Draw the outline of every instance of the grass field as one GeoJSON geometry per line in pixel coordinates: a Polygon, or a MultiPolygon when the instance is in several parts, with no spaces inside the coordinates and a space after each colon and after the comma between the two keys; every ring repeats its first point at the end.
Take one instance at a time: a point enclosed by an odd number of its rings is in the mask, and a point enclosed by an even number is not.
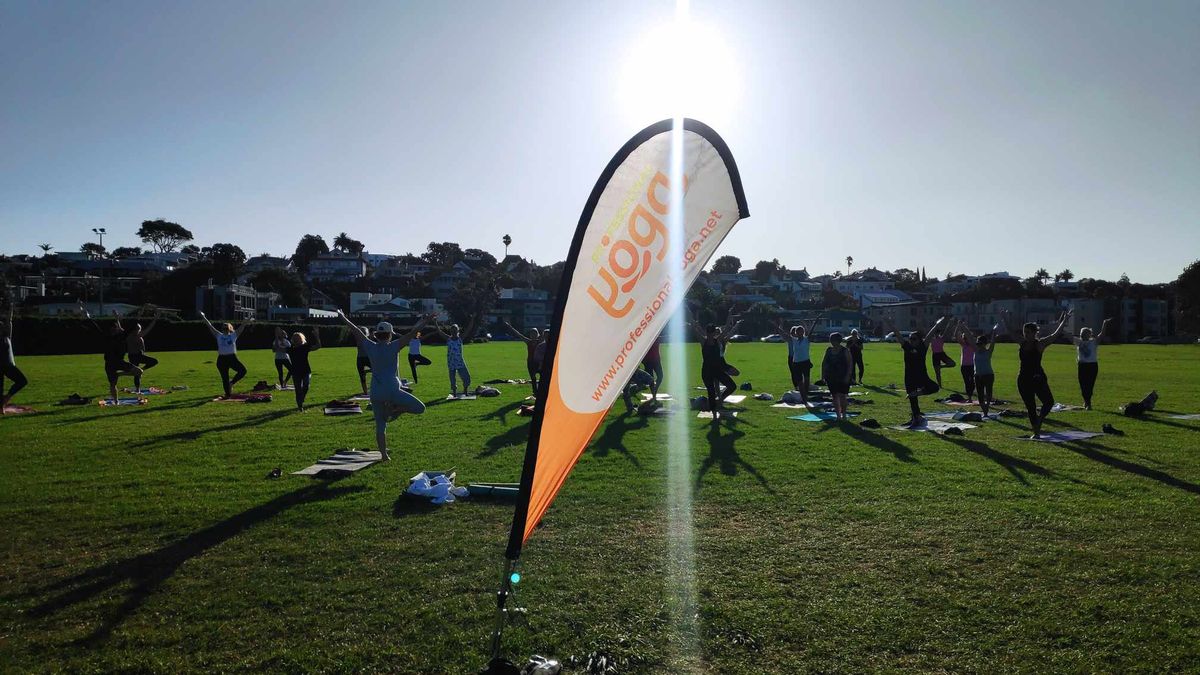
{"type": "MultiPolygon", "coordinates": [[[[682,646],[695,639],[700,670],[727,673],[822,671],[1197,671],[1200,661],[1200,422],[1169,419],[1169,412],[1200,412],[1200,347],[1105,346],[1095,411],[1054,414],[1046,429],[1118,427],[1127,434],[1062,445],[1016,440],[1029,429],[1021,417],[989,422],[960,438],[787,420],[789,412],[749,399],[739,419],[715,426],[690,416],[699,594],[698,633],[680,636],[672,625],[665,584],[665,420],[627,416],[618,403],[526,548],[516,604],[529,607],[529,620],[506,633],[509,654],[543,653],[565,660],[602,652],[617,658],[621,672],[676,672],[682,646]],[[1140,420],[1124,419],[1114,409],[1154,388],[1161,392],[1160,411],[1140,420]]],[[[435,405],[392,426],[393,461],[331,484],[286,475],[343,446],[371,447],[374,432],[369,416],[336,417],[294,412],[289,391],[262,405],[209,403],[220,391],[211,353],[162,353],[146,384],[190,386],[138,408],[55,407],[71,391],[98,397],[104,390],[100,356],[18,358],[32,383],[17,400],[41,412],[0,420],[0,671],[327,671],[468,672],[483,665],[511,506],[485,502],[418,508],[399,496],[409,477],[421,469],[457,468],[461,481],[517,479],[529,421],[514,414],[528,388],[504,385],[501,398],[435,405]],[[264,478],[276,466],[286,473],[279,481],[264,478]]],[[[729,357],[760,392],[787,389],[784,345],[732,345],[729,357]]],[[[314,353],[313,403],[350,394],[358,387],[351,348],[314,353]]],[[[466,356],[476,380],[524,376],[522,344],[469,345],[466,356]]],[[[1050,348],[1045,361],[1058,400],[1079,403],[1071,346],[1050,348]]],[[[872,344],[866,351],[868,385],[901,381],[901,355],[894,345],[872,344]]],[[[874,402],[861,408],[887,426],[907,419],[905,399],[884,389],[868,389],[874,402]]],[[[429,402],[447,394],[443,351],[433,347],[417,394],[429,402]]],[[[1015,399],[1016,349],[1002,344],[996,351],[997,397],[1015,399]]],[[[273,377],[269,351],[243,352],[252,381],[273,377]]],[[[945,374],[950,391],[961,385],[954,369],[945,374]]]]}

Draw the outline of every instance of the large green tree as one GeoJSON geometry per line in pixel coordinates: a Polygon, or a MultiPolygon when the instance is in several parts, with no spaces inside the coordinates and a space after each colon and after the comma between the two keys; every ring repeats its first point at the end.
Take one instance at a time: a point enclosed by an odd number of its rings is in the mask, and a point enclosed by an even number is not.
{"type": "Polygon", "coordinates": [[[429,264],[441,267],[451,267],[464,258],[464,253],[458,244],[453,242],[430,242],[425,253],[421,254],[422,259],[429,264]]]}
{"type": "Polygon", "coordinates": [[[731,255],[725,255],[717,258],[712,266],[711,271],[717,274],[735,274],[739,272],[741,268],[741,262],[739,258],[731,255]]]}
{"type": "Polygon", "coordinates": [[[193,240],[193,233],[177,223],[159,219],[143,221],[137,233],[143,242],[153,247],[156,252],[173,252],[183,243],[193,240]]]}
{"type": "Polygon", "coordinates": [[[320,235],[312,234],[305,234],[298,243],[294,253],[291,259],[296,268],[307,273],[311,260],[320,255],[329,253],[329,248],[325,241],[320,235]]]}
{"type": "Polygon", "coordinates": [[[365,250],[365,246],[362,242],[352,238],[345,232],[341,232],[333,239],[333,248],[338,251],[349,254],[359,255],[365,250]]]}
{"type": "Polygon", "coordinates": [[[446,310],[454,321],[459,324],[464,336],[471,337],[480,325],[483,315],[494,307],[499,297],[499,290],[496,284],[496,274],[485,270],[476,270],[465,280],[458,285],[444,303],[446,310]]]}
{"type": "Polygon", "coordinates": [[[214,279],[217,283],[226,284],[234,282],[241,273],[247,258],[242,249],[234,244],[226,243],[217,243],[210,248],[208,254],[213,267],[214,279]]]}
{"type": "Polygon", "coordinates": [[[293,270],[277,268],[267,268],[253,275],[249,280],[249,285],[259,291],[279,293],[285,306],[296,307],[303,306],[305,287],[303,281],[293,270]]]}
{"type": "Polygon", "coordinates": [[[1186,266],[1175,282],[1175,288],[1178,317],[1178,329],[1184,332],[1195,334],[1200,334],[1200,259],[1186,266]]]}

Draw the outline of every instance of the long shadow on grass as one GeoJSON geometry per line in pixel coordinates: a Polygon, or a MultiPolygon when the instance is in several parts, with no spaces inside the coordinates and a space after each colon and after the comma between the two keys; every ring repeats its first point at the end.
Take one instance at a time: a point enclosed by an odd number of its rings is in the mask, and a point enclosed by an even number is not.
{"type": "MultiPolygon", "coordinates": [[[[176,410],[199,407],[211,399],[206,398],[178,400],[167,403],[156,404],[156,400],[162,397],[151,397],[150,402],[142,406],[119,406],[114,409],[101,408],[94,403],[89,404],[101,412],[84,416],[78,416],[56,422],[60,425],[74,424],[102,418],[119,418],[134,415],[158,412],[168,412],[176,410]]],[[[65,406],[59,412],[66,412],[69,408],[65,406]]],[[[108,398],[106,394],[103,398],[108,398]]]]}
{"type": "Polygon", "coordinates": [[[641,465],[637,458],[631,454],[625,446],[623,441],[625,434],[630,431],[648,427],[648,421],[646,417],[627,412],[609,421],[600,436],[595,439],[592,444],[592,455],[599,457],[606,457],[612,449],[621,454],[632,463],[635,467],[640,469],[641,465]]]}
{"type": "Polygon", "coordinates": [[[776,494],[759,470],[741,457],[736,450],[736,442],[746,434],[736,428],[737,418],[727,418],[709,423],[706,439],[709,446],[709,455],[703,460],[696,479],[694,491],[699,493],[704,475],[716,465],[722,474],[728,476],[735,476],[739,466],[751,475],[771,494],[776,494]]]}
{"type": "Polygon", "coordinates": [[[1054,476],[1053,472],[1035,463],[1003,453],[983,443],[939,434],[934,435],[939,438],[954,444],[970,452],[990,460],[1007,470],[1016,480],[1025,485],[1030,485],[1025,476],[1026,473],[1048,478],[1054,476]]]}
{"type": "Polygon", "coordinates": [[[849,422],[841,423],[826,423],[819,433],[832,429],[836,429],[855,440],[859,441],[891,454],[898,460],[907,463],[918,463],[918,460],[914,457],[910,448],[885,436],[849,422]]]}
{"type": "Polygon", "coordinates": [[[189,535],[181,540],[152,552],[99,566],[36,591],[32,595],[58,594],[29,610],[29,616],[40,618],[49,616],[77,604],[86,602],[117,586],[128,583],[123,602],[107,613],[93,631],[77,642],[85,645],[104,640],[186,562],[225,542],[246,530],[296,506],[322,501],[365,490],[365,486],[330,487],[326,482],[307,486],[279,496],[266,503],[251,508],[189,535]]]}
{"type": "Polygon", "coordinates": [[[477,459],[491,456],[504,449],[513,446],[519,446],[524,447],[528,439],[529,431],[529,422],[515,427],[510,428],[503,432],[489,439],[485,443],[485,449],[476,455],[477,459]]]}
{"type": "Polygon", "coordinates": [[[480,420],[498,419],[503,424],[507,424],[507,418],[508,414],[515,411],[522,405],[526,403],[524,399],[506,404],[490,412],[484,414],[479,417],[480,420]]]}
{"type": "Polygon", "coordinates": [[[249,427],[257,426],[288,415],[295,414],[295,409],[279,409],[248,417],[240,421],[209,428],[185,431],[151,437],[139,442],[128,444],[128,448],[141,448],[174,441],[189,441],[198,439],[206,434],[226,432],[249,427]]]}
{"type": "Polygon", "coordinates": [[[870,390],[887,395],[894,396],[901,396],[898,390],[893,390],[882,387],[871,385],[865,385],[864,383],[863,387],[870,390]]]}
{"type": "MultiPolygon", "coordinates": [[[[1200,426],[1186,424],[1180,421],[1173,420],[1155,416],[1143,415],[1139,417],[1131,418],[1141,421],[1146,421],[1196,432],[1200,432],[1200,426]]],[[[1179,414],[1177,413],[1166,413],[1169,414],[1179,414]]]]}
{"type": "Polygon", "coordinates": [[[1088,441],[1082,440],[1059,444],[1066,449],[1093,460],[1118,469],[1159,482],[1165,485],[1176,488],[1194,494],[1200,494],[1200,485],[1177,478],[1159,470],[1112,456],[1113,449],[1088,441]]]}

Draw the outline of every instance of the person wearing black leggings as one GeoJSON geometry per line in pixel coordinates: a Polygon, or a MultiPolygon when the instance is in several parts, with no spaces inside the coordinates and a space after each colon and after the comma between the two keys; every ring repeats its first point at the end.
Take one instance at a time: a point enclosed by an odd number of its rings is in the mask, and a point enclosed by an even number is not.
{"type": "Polygon", "coordinates": [[[994,325],[990,334],[978,336],[975,341],[975,347],[973,363],[973,378],[978,390],[978,400],[984,416],[988,416],[990,405],[994,399],[993,390],[995,379],[995,374],[992,365],[992,356],[995,345],[995,336],[1000,326],[994,325]]]}
{"type": "MultiPolygon", "coordinates": [[[[154,328],[159,317],[159,311],[155,310],[154,317],[148,326],[144,328],[140,323],[136,323],[133,329],[128,332],[126,339],[129,362],[141,368],[143,372],[158,365],[158,360],[146,354],[145,338],[154,328]]],[[[135,393],[141,394],[141,372],[134,374],[134,389],[135,393]]]]}
{"type": "Polygon", "coordinates": [[[272,343],[273,359],[277,371],[278,383],[278,388],[282,390],[286,385],[292,376],[291,367],[291,359],[287,350],[292,346],[284,328],[276,328],[274,339],[272,343]]]}
{"type": "Polygon", "coordinates": [[[1077,349],[1077,361],[1078,377],[1081,393],[1086,410],[1092,410],[1092,400],[1095,384],[1098,374],[1098,348],[1100,340],[1106,331],[1111,319],[1104,319],[1100,329],[1093,337],[1092,329],[1085,327],[1081,328],[1079,337],[1073,339],[1077,349]]]}
{"type": "Polygon", "coordinates": [[[304,403],[310,387],[312,370],[309,361],[309,354],[321,348],[320,337],[320,330],[315,330],[313,341],[309,342],[303,333],[297,332],[291,336],[290,345],[287,351],[290,359],[297,411],[304,412],[304,403]]]}
{"type": "MultiPolygon", "coordinates": [[[[905,391],[910,403],[911,417],[908,426],[914,427],[923,425],[926,421],[920,409],[919,397],[933,394],[940,390],[940,386],[929,376],[926,363],[929,347],[928,340],[941,330],[947,318],[941,317],[928,332],[912,331],[898,342],[903,351],[905,391]]],[[[885,322],[885,330],[889,330],[899,336],[890,314],[885,322]]]]}
{"type": "Polygon", "coordinates": [[[859,329],[852,329],[846,343],[852,359],[852,365],[858,376],[852,377],[851,384],[862,384],[863,378],[865,371],[865,365],[863,357],[864,342],[858,330],[859,329]]]}
{"type": "Polygon", "coordinates": [[[224,324],[224,332],[219,332],[201,311],[200,316],[216,339],[218,347],[218,357],[216,363],[217,368],[221,376],[225,399],[232,395],[232,389],[246,374],[247,370],[237,357],[237,341],[243,330],[255,319],[251,318],[236,330],[230,323],[224,324]],[[236,374],[232,379],[228,376],[231,370],[236,374]]]}
{"type": "Polygon", "coordinates": [[[0,414],[3,414],[3,408],[9,404],[15,394],[27,385],[28,381],[21,371],[16,367],[12,339],[12,306],[10,305],[7,320],[0,324],[0,414]],[[4,379],[9,379],[12,383],[6,393],[4,386],[4,379]]]}
{"type": "Polygon", "coordinates": [[[128,348],[127,334],[120,322],[119,314],[114,311],[114,321],[107,332],[98,325],[80,301],[80,308],[86,320],[90,322],[91,326],[104,337],[104,361],[105,373],[109,386],[110,398],[115,404],[118,400],[117,385],[120,374],[139,376],[143,369],[125,360],[128,348]]]}
{"type": "MultiPolygon", "coordinates": [[[[1068,311],[1061,315],[1058,326],[1051,334],[1045,337],[1040,337],[1038,324],[1031,322],[1023,324],[1019,344],[1019,353],[1020,367],[1017,380],[1018,390],[1027,409],[1032,429],[1032,438],[1039,438],[1042,425],[1054,405],[1054,399],[1048,383],[1048,379],[1042,365],[1042,356],[1045,349],[1057,339],[1072,312],[1068,311]],[[1037,402],[1042,404],[1038,410],[1037,402]]],[[[1004,312],[1005,319],[1011,333],[1014,326],[1007,312],[1004,312]]]]}
{"type": "Polygon", "coordinates": [[[713,414],[713,420],[719,419],[719,412],[723,406],[724,400],[736,389],[736,385],[729,373],[722,351],[722,347],[727,336],[733,334],[740,322],[736,322],[725,328],[712,324],[701,330],[699,323],[692,321],[693,329],[701,340],[702,367],[701,371],[702,379],[707,394],[709,409],[713,414]]]}

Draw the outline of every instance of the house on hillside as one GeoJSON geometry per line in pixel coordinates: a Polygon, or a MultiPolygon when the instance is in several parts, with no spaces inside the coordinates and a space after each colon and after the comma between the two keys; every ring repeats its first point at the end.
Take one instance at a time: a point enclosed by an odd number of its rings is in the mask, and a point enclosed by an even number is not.
{"type": "Polygon", "coordinates": [[[243,321],[250,319],[269,319],[269,307],[279,304],[279,293],[258,291],[251,287],[234,284],[220,286],[210,283],[204,286],[197,287],[195,294],[195,311],[205,313],[210,320],[243,321]]]}
{"type": "Polygon", "coordinates": [[[549,293],[539,289],[517,288],[508,288],[500,290],[500,295],[496,307],[496,318],[507,320],[517,329],[527,333],[530,328],[544,329],[549,323],[552,309],[549,304],[549,293]]]}
{"type": "Polygon", "coordinates": [[[886,273],[874,268],[870,268],[832,280],[832,289],[858,300],[864,292],[874,292],[887,291],[895,288],[895,281],[886,273]]]}
{"type": "Polygon", "coordinates": [[[864,292],[860,294],[859,300],[861,310],[874,305],[886,305],[914,301],[913,297],[906,292],[895,289],[891,289],[886,291],[872,292],[864,292]]]}
{"type": "Polygon", "coordinates": [[[244,274],[250,276],[269,269],[275,269],[286,270],[291,267],[291,261],[287,258],[269,255],[265,253],[249,258],[246,262],[243,268],[244,274]]]}
{"type": "Polygon", "coordinates": [[[315,282],[352,282],[365,276],[367,271],[367,263],[360,255],[336,253],[332,252],[320,255],[310,260],[307,275],[308,279],[315,282]]]}

